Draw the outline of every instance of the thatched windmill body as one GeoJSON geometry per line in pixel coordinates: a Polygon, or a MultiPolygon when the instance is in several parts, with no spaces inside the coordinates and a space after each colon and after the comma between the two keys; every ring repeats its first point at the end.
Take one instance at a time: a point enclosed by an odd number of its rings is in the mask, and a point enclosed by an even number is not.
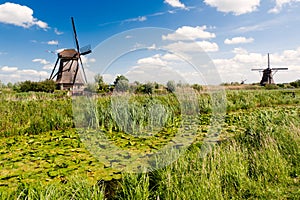
{"type": "Polygon", "coordinates": [[[263,73],[262,80],[261,78],[260,85],[262,85],[263,86],[269,84],[274,84],[274,81],[273,76],[280,70],[288,70],[288,68],[271,68],[270,65],[270,57],[268,52],[268,67],[265,69],[252,69],[252,71],[258,71],[263,73]]]}
{"type": "Polygon", "coordinates": [[[57,54],[58,56],[57,60],[50,76],[50,79],[55,80],[60,89],[65,90],[73,90],[77,89],[78,90],[83,89],[84,84],[87,82],[85,73],[84,68],[82,62],[81,55],[86,55],[92,52],[91,51],[90,45],[82,48],[79,47],[79,43],[78,41],[74,20],[72,16],[71,21],[72,19],[72,24],[74,35],[76,45],[76,49],[66,49],[61,52],[57,54]],[[58,69],[56,73],[55,72],[55,71],[58,65],[58,69]]]}

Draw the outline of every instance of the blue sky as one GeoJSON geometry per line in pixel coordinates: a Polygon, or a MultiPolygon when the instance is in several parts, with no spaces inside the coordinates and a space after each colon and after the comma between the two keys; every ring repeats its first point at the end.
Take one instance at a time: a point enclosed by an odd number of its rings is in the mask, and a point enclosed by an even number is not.
{"type": "MultiPolygon", "coordinates": [[[[168,41],[169,49],[175,48],[188,51],[192,48],[191,41],[202,47],[211,59],[223,82],[232,82],[244,80],[249,83],[260,81],[260,74],[256,72],[251,72],[251,68],[266,67],[267,63],[267,53],[271,53],[271,67],[288,67],[289,71],[281,72],[275,75],[275,82],[289,82],[300,79],[300,11],[300,0],[192,0],[132,0],[64,1],[50,0],[41,2],[33,0],[12,1],[0,1],[0,80],[5,83],[29,80],[38,81],[49,77],[57,57],[54,52],[66,48],[74,48],[74,43],[70,17],[74,16],[81,47],[90,43],[95,53],[83,58],[87,71],[91,73],[102,73],[108,82],[113,81],[114,76],[121,73],[133,78],[132,73],[138,80],[137,73],[152,76],[163,73],[159,66],[166,67],[169,80],[175,73],[187,80],[196,81],[192,76],[192,71],[176,68],[183,60],[175,59],[167,52],[134,52],[130,55],[121,57],[114,62],[109,70],[104,72],[100,70],[96,72],[94,68],[106,58],[102,48],[104,41],[109,41],[112,36],[136,28],[152,27],[165,28],[170,31],[161,35],[162,41],[168,41]],[[182,35],[190,38],[189,43],[183,40],[182,35]]],[[[108,43],[113,46],[111,50],[122,48],[132,36],[124,34],[124,40],[108,43]]],[[[151,34],[145,35],[144,40],[152,41],[151,34]]],[[[134,45],[141,45],[142,42],[135,41],[134,45]]],[[[143,75],[139,76],[143,82],[143,75]]]]}

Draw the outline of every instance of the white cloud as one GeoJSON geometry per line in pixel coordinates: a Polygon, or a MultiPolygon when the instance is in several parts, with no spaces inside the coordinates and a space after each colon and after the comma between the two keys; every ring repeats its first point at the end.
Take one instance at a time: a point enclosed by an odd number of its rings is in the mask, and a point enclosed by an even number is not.
{"type": "Polygon", "coordinates": [[[184,42],[180,41],[179,42],[173,43],[166,46],[165,47],[165,48],[175,52],[180,52],[185,54],[197,52],[204,52],[202,51],[209,52],[215,52],[219,50],[219,46],[215,43],[206,41],[188,42],[184,42]]]}
{"type": "Polygon", "coordinates": [[[231,12],[235,15],[239,15],[249,13],[256,11],[260,4],[260,0],[204,0],[205,3],[210,6],[215,7],[216,7],[218,11],[227,13],[231,12]]]}
{"type": "Polygon", "coordinates": [[[145,16],[139,16],[139,17],[127,19],[122,21],[122,23],[127,22],[137,22],[135,21],[139,22],[142,22],[147,20],[147,17],[145,16]]]}
{"type": "Polygon", "coordinates": [[[53,63],[51,64],[47,64],[43,66],[43,69],[46,70],[53,70],[55,64],[53,63]]]}
{"type": "Polygon", "coordinates": [[[56,55],[57,54],[65,50],[65,48],[63,48],[55,50],[56,55]]]}
{"type": "Polygon", "coordinates": [[[37,62],[41,64],[46,65],[50,63],[50,62],[44,59],[33,59],[32,62],[37,62]]]}
{"type": "Polygon", "coordinates": [[[11,67],[5,66],[1,68],[1,71],[4,72],[14,72],[18,70],[18,68],[16,67],[11,67]]]}
{"type": "Polygon", "coordinates": [[[22,70],[17,67],[11,67],[5,66],[1,68],[0,69],[0,77],[1,81],[6,82],[4,83],[12,82],[14,83],[24,81],[26,80],[37,81],[45,79],[49,77],[49,74],[45,71],[39,71],[32,69],[24,69],[22,70]]]}
{"type": "Polygon", "coordinates": [[[285,6],[287,4],[291,5],[293,3],[300,2],[300,0],[276,0],[276,6],[268,11],[270,12],[268,13],[275,13],[275,14],[280,12],[282,10],[283,6],[285,6]]]}
{"type": "Polygon", "coordinates": [[[48,73],[45,71],[39,71],[31,69],[26,69],[22,70],[18,70],[18,73],[22,75],[38,76],[44,76],[42,77],[48,76],[48,73]]]}
{"type": "Polygon", "coordinates": [[[173,7],[178,8],[186,8],[186,6],[178,0],[165,0],[164,3],[168,4],[173,7]]]}
{"type": "Polygon", "coordinates": [[[89,67],[91,63],[95,63],[96,61],[96,59],[94,58],[90,58],[86,56],[81,56],[82,64],[83,62],[84,67],[89,67]]]}
{"type": "Polygon", "coordinates": [[[33,26],[37,26],[43,29],[45,29],[49,28],[47,24],[47,23],[44,22],[33,17],[33,11],[31,8],[17,4],[8,2],[5,3],[0,5],[0,23],[11,24],[12,24],[16,26],[20,26],[25,28],[29,28],[33,26]]]}
{"type": "Polygon", "coordinates": [[[199,26],[193,27],[187,26],[183,26],[177,29],[174,33],[166,35],[167,36],[163,35],[162,38],[164,40],[175,40],[173,41],[180,40],[191,40],[204,39],[208,39],[215,38],[216,36],[215,34],[210,32],[206,31],[207,27],[205,25],[203,26],[199,26]]]}
{"type": "Polygon", "coordinates": [[[139,60],[138,60],[137,64],[142,65],[156,65],[163,66],[167,65],[167,62],[162,60],[161,56],[158,54],[155,55],[151,57],[143,58],[139,60]]]}
{"type": "Polygon", "coordinates": [[[64,33],[60,31],[56,28],[55,27],[54,31],[56,35],[60,35],[64,34],[64,33]]]}
{"type": "Polygon", "coordinates": [[[235,44],[240,44],[251,43],[255,40],[252,38],[239,37],[235,37],[231,39],[227,39],[223,42],[226,44],[230,44],[228,45],[235,44]]]}
{"type": "Polygon", "coordinates": [[[52,41],[48,41],[47,44],[50,45],[58,45],[60,43],[56,40],[50,40],[52,41]]]}
{"type": "Polygon", "coordinates": [[[138,21],[142,22],[147,20],[147,17],[145,16],[141,16],[137,18],[137,22],[138,21]]]}
{"type": "MultiPolygon", "coordinates": [[[[128,68],[128,71],[124,74],[131,82],[138,81],[143,83],[152,82],[156,82],[166,84],[167,81],[172,80],[178,82],[180,81],[184,83],[198,83],[204,84],[203,78],[199,72],[199,71],[195,69],[193,65],[188,62],[183,58],[179,54],[179,56],[174,54],[168,53],[164,53],[162,54],[156,54],[152,56],[142,58],[137,60],[135,64],[128,68]]],[[[112,77],[113,75],[109,76],[112,77]]]]}

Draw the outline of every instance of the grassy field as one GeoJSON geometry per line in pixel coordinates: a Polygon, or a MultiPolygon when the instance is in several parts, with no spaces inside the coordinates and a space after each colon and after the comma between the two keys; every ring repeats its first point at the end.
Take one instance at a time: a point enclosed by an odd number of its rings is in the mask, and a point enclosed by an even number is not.
{"type": "MultiPolygon", "coordinates": [[[[158,170],[146,173],[125,173],[111,167],[105,163],[98,162],[86,148],[73,123],[72,99],[61,95],[36,93],[17,94],[5,93],[0,94],[1,103],[0,108],[1,115],[0,124],[0,199],[300,199],[300,184],[299,180],[300,168],[300,90],[260,90],[226,90],[227,101],[226,114],[217,142],[208,153],[203,154],[203,150],[210,142],[203,142],[210,128],[210,118],[212,110],[211,99],[209,95],[204,93],[198,95],[199,111],[193,120],[198,125],[195,131],[198,135],[192,145],[175,162],[158,170]]],[[[133,98],[140,104],[133,104],[132,110],[135,114],[130,123],[117,124],[115,119],[129,117],[124,115],[117,115],[110,107],[112,102],[109,97],[100,97],[97,101],[97,108],[99,116],[97,123],[115,144],[126,150],[144,150],[159,149],[174,136],[174,131],[180,129],[180,110],[178,103],[173,95],[153,96],[140,95],[133,98]],[[161,120],[155,121],[149,120],[149,110],[140,105],[148,103],[155,106],[155,101],[163,102],[168,113],[162,116],[156,115],[161,120]],[[142,136],[135,137],[125,132],[136,133],[142,131],[151,135],[145,140],[142,136]],[[155,126],[160,127],[161,131],[153,137],[151,134],[155,126]],[[152,124],[148,129],[146,124],[152,124]]],[[[155,107],[158,112],[160,107],[155,107]]]]}

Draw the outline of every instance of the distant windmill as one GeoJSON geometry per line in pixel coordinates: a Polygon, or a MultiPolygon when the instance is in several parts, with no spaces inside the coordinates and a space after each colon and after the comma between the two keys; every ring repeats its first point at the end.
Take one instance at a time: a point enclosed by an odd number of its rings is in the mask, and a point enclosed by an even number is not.
{"type": "Polygon", "coordinates": [[[86,55],[91,53],[91,46],[89,45],[82,48],[79,47],[79,43],[78,41],[74,20],[72,16],[71,21],[72,19],[72,24],[74,35],[76,45],[76,49],[66,49],[57,54],[58,56],[57,60],[50,76],[50,79],[54,80],[56,77],[56,82],[60,88],[60,89],[65,90],[72,90],[76,88],[78,89],[82,87],[87,81],[84,69],[82,62],[81,55],[86,55]],[[59,62],[59,67],[57,72],[54,74],[56,68],[58,64],[59,62]],[[80,68],[81,70],[82,68],[82,74],[81,72],[80,68]]]}
{"type": "Polygon", "coordinates": [[[280,70],[288,70],[288,68],[270,68],[270,61],[269,52],[268,54],[268,68],[264,69],[252,69],[252,71],[258,71],[263,73],[262,80],[260,81],[260,85],[264,86],[265,85],[270,84],[274,84],[274,81],[273,76],[280,70]]]}
{"type": "Polygon", "coordinates": [[[240,84],[242,85],[246,83],[245,82],[248,80],[246,79],[242,79],[240,84]]]}

